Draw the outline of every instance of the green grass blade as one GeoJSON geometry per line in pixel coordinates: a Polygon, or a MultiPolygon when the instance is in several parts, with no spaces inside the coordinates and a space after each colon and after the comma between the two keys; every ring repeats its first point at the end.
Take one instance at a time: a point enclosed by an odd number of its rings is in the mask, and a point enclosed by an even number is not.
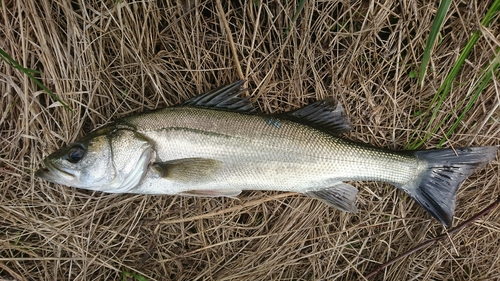
{"type": "Polygon", "coordinates": [[[26,75],[41,88],[53,98],[60,103],[66,108],[72,112],[74,111],[69,107],[69,106],[56,96],[53,92],[40,82],[37,78],[32,75],[35,74],[42,74],[39,71],[23,67],[2,49],[0,47],[0,58],[12,67],[19,70],[25,74],[26,75]]]}
{"type": "MultiPolygon", "coordinates": [[[[466,106],[457,119],[447,132],[445,133],[445,137],[441,140],[437,147],[441,147],[443,144],[458,126],[465,116],[470,110],[478,99],[484,88],[488,85],[492,78],[494,73],[498,70],[500,64],[498,58],[498,56],[500,49],[498,49],[497,54],[494,59],[493,63],[484,71],[479,80],[474,86],[474,94],[469,101],[466,106]]],[[[452,116],[449,113],[448,116],[452,116]]]]}
{"type": "Polygon", "coordinates": [[[4,51],[0,48],[0,58],[3,60],[12,67],[13,67],[20,70],[25,73],[34,73],[39,74],[40,72],[38,71],[23,67],[9,55],[4,51]]]}
{"type": "MultiPolygon", "coordinates": [[[[436,118],[441,107],[449,93],[455,79],[473,48],[481,36],[481,32],[479,30],[475,30],[464,48],[457,59],[457,60],[432,100],[429,107],[421,116],[422,120],[432,112],[430,119],[423,131],[428,131],[424,137],[420,139],[414,140],[415,135],[421,127],[420,125],[411,137],[412,141],[405,147],[408,149],[417,149],[427,141],[432,135],[438,131],[443,122],[443,121],[429,131],[432,124],[436,118]]],[[[495,0],[483,19],[481,20],[481,24],[487,28],[499,11],[500,5],[500,0],[495,0]]]]}
{"type": "Polygon", "coordinates": [[[492,5],[481,22],[482,25],[485,26],[489,26],[489,25],[493,20],[495,16],[496,16],[500,9],[500,2],[499,0],[495,0],[492,4],[492,5]]]}
{"type": "Polygon", "coordinates": [[[146,279],[144,276],[131,272],[125,271],[127,270],[122,270],[122,281],[126,281],[127,279],[127,277],[132,277],[137,280],[140,281],[147,281],[147,277],[146,279]]]}
{"type": "Polygon", "coordinates": [[[450,0],[445,0],[441,2],[438,10],[429,35],[423,57],[422,62],[420,69],[419,82],[419,86],[421,86],[426,73],[428,63],[431,56],[432,50],[442,25],[447,14],[452,1],[450,0]]]}
{"type": "Polygon", "coordinates": [[[305,3],[305,0],[300,0],[296,11],[293,16],[290,24],[285,31],[283,35],[285,37],[288,33],[290,31],[291,27],[295,22],[305,3]]]}

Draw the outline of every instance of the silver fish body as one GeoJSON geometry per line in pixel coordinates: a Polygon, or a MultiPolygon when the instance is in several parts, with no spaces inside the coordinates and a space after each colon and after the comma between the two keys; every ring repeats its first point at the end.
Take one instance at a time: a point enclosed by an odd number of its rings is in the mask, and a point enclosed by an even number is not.
{"type": "Polygon", "coordinates": [[[238,96],[243,92],[241,81],[211,91],[177,106],[120,119],[55,152],[45,159],[46,167],[37,171],[37,175],[47,180],[76,187],[113,193],[174,194],[205,196],[236,196],[243,190],[272,190],[300,192],[323,201],[344,211],[357,212],[354,202],[357,189],[343,181],[350,180],[370,180],[387,182],[403,190],[446,226],[450,225],[455,207],[455,196],[460,183],[477,168],[482,166],[496,155],[497,147],[475,147],[456,149],[394,152],[358,144],[338,137],[349,128],[343,115],[343,107],[332,100],[321,101],[292,112],[276,115],[255,114],[249,102],[238,96]]]}
{"type": "MultiPolygon", "coordinates": [[[[195,170],[181,180],[176,177],[157,177],[153,168],[140,185],[129,191],[139,193],[162,194],[177,194],[197,190],[208,190],[233,189],[237,192],[244,190],[271,190],[303,192],[321,189],[334,185],[345,180],[368,180],[383,181],[402,186],[416,177],[427,167],[426,161],[414,157],[367,147],[353,143],[303,124],[276,117],[272,117],[194,107],[175,107],[132,117],[123,120],[131,129],[147,137],[155,147],[156,155],[155,162],[169,162],[184,159],[186,163],[194,163],[199,159],[212,159],[217,161],[206,165],[219,165],[212,173],[206,175],[195,170]],[[169,120],[162,123],[158,120],[169,120]]],[[[211,169],[208,166],[198,168],[211,169]]]]}

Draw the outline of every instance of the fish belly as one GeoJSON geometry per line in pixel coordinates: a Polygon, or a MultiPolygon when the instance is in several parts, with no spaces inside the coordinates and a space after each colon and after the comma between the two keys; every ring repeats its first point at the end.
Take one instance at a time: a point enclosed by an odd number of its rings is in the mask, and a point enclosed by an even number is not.
{"type": "Polygon", "coordinates": [[[221,168],[208,180],[176,181],[175,178],[159,178],[151,172],[145,179],[146,185],[156,188],[161,193],[173,194],[193,190],[213,190],[227,188],[243,190],[273,190],[303,192],[325,188],[345,180],[369,180],[382,181],[401,186],[415,178],[426,165],[414,157],[363,146],[334,136],[306,125],[275,117],[254,115],[197,108],[172,108],[161,113],[157,112],[130,121],[139,131],[153,142],[156,150],[156,162],[166,163],[184,159],[201,158],[212,159],[222,162],[221,168]],[[162,190],[162,182],[169,191],[162,190]]]}

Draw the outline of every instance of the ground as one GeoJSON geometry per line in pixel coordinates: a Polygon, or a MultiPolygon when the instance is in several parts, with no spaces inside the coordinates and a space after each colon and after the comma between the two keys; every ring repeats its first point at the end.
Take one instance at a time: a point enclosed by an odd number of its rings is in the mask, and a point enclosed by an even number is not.
{"type": "MultiPolygon", "coordinates": [[[[368,182],[352,182],[360,190],[357,201],[358,214],[347,214],[299,194],[272,192],[244,192],[238,200],[227,198],[196,198],[173,196],[116,195],[87,191],[49,183],[33,176],[43,158],[61,146],[110,121],[136,113],[177,104],[212,88],[241,79],[246,79],[250,97],[265,113],[276,113],[298,108],[317,100],[333,96],[343,104],[354,128],[346,138],[380,147],[399,150],[432,132],[421,148],[434,148],[444,139],[443,147],[500,145],[500,102],[498,72],[491,79],[453,132],[445,136],[474,94],[474,87],[500,47],[498,19],[490,27],[481,27],[480,22],[492,4],[487,1],[453,1],[431,55],[429,66],[422,85],[418,84],[418,74],[427,40],[438,8],[437,1],[308,1],[302,6],[296,1],[149,1],[50,1],[0,1],[0,48],[21,66],[38,72],[21,71],[11,63],[0,62],[0,193],[0,280],[119,280],[125,277],[131,280],[236,280],[361,280],[381,264],[447,231],[408,197],[388,184],[368,182]],[[432,100],[472,34],[476,29],[482,34],[433,119],[423,113],[434,108],[432,100]],[[28,76],[38,79],[72,110],[65,107],[28,76]]],[[[491,280],[500,278],[500,211],[496,207],[487,215],[429,247],[418,251],[383,269],[373,280],[491,280]]],[[[453,226],[457,226],[496,200],[500,192],[498,157],[466,180],[459,191],[453,226]]]]}

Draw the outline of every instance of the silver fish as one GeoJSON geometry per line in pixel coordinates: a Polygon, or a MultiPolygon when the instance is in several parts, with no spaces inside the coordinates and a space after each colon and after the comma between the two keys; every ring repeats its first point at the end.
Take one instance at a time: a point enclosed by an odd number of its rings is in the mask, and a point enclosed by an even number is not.
{"type": "Polygon", "coordinates": [[[371,147],[344,139],[339,136],[350,129],[340,104],[331,99],[316,102],[300,109],[282,114],[268,115],[256,113],[252,105],[247,99],[239,97],[244,91],[242,80],[230,85],[221,87],[194,98],[180,105],[119,119],[93,132],[85,137],[54,152],[44,160],[45,166],[36,172],[37,176],[49,181],[79,188],[114,193],[157,194],[236,197],[243,190],[271,190],[299,192],[321,200],[332,206],[348,212],[357,212],[355,204],[357,189],[344,181],[353,180],[366,180],[387,182],[404,191],[444,225],[451,226],[456,203],[456,194],[460,185],[475,169],[480,168],[496,156],[497,147],[471,147],[452,149],[409,151],[392,151],[371,147]]]}

